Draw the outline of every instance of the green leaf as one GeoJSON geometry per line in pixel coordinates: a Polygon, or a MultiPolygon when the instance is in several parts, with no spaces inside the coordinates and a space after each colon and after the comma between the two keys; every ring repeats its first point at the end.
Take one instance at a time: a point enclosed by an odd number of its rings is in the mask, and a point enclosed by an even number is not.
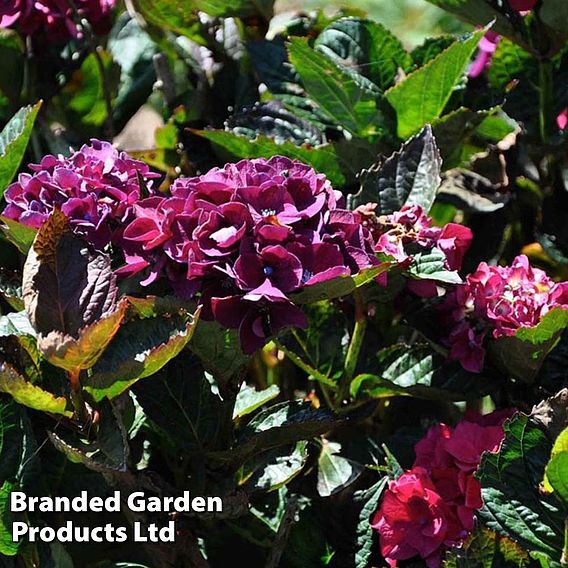
{"type": "Polygon", "coordinates": [[[323,300],[329,300],[345,296],[376,279],[379,275],[387,271],[392,266],[392,262],[385,262],[371,268],[362,270],[354,276],[340,276],[334,279],[304,287],[301,291],[291,294],[291,299],[297,304],[306,304],[323,300]]]}
{"type": "Polygon", "coordinates": [[[529,555],[517,543],[486,528],[478,526],[462,546],[450,548],[443,563],[443,568],[503,568],[515,566],[519,568],[528,568],[530,564],[529,555]]]}
{"type": "Polygon", "coordinates": [[[116,397],[137,381],[158,372],[164,365],[177,356],[192,338],[199,316],[198,311],[194,316],[184,315],[163,316],[150,319],[133,320],[123,325],[116,334],[104,353],[93,368],[92,373],[83,382],[84,387],[97,400],[116,397]]]}
{"type": "Polygon", "coordinates": [[[19,101],[23,83],[25,64],[25,47],[24,42],[20,36],[15,30],[5,28],[0,30],[0,90],[12,104],[16,105],[19,101]]]}
{"type": "Polygon", "coordinates": [[[99,406],[99,413],[100,417],[95,438],[92,434],[88,439],[83,439],[78,434],[61,429],[56,432],[48,432],[48,436],[53,445],[73,463],[80,463],[92,470],[105,474],[115,475],[120,474],[127,474],[129,457],[128,434],[124,426],[120,412],[111,402],[106,401],[99,406]]]}
{"type": "Polygon", "coordinates": [[[340,418],[330,411],[325,409],[313,409],[310,404],[303,401],[293,401],[276,404],[256,414],[246,427],[242,431],[237,440],[237,445],[228,451],[210,452],[207,457],[214,463],[228,467],[238,467],[256,453],[310,438],[320,435],[328,431],[340,422],[340,418]]]}
{"type": "Polygon", "coordinates": [[[484,506],[477,514],[480,520],[491,529],[512,539],[529,552],[542,554],[551,561],[559,562],[562,551],[565,513],[558,507],[554,497],[544,495],[538,490],[551,452],[551,445],[544,432],[525,415],[519,413],[504,425],[505,437],[498,453],[487,452],[483,455],[477,474],[481,484],[484,506]]]}
{"type": "Polygon", "coordinates": [[[212,16],[221,17],[236,17],[243,18],[261,15],[267,22],[271,20],[274,12],[273,8],[274,0],[194,0],[197,8],[212,16]]]}
{"type": "Polygon", "coordinates": [[[386,349],[379,353],[377,366],[373,374],[367,373],[357,376],[351,384],[350,391],[354,398],[363,395],[373,398],[379,398],[397,395],[405,395],[434,400],[469,400],[482,397],[496,387],[495,380],[490,377],[465,371],[458,362],[449,362],[441,355],[433,351],[429,347],[420,345],[411,347],[399,343],[386,349]]]}
{"type": "Polygon", "coordinates": [[[98,49],[96,54],[91,52],[83,61],[80,68],[74,74],[71,81],[60,92],[61,104],[67,112],[73,113],[86,127],[101,127],[108,118],[107,95],[114,99],[117,91],[120,78],[120,67],[113,61],[112,57],[108,52],[98,49]]]}
{"type": "Polygon", "coordinates": [[[40,101],[34,105],[24,107],[17,112],[6,125],[0,134],[0,198],[2,197],[7,186],[12,181],[20,166],[25,154],[36,118],[42,103],[40,101]]]}
{"type": "Polygon", "coordinates": [[[8,556],[14,556],[18,553],[20,542],[13,542],[12,535],[12,516],[9,505],[11,491],[15,488],[14,484],[9,481],[4,481],[0,487],[0,554],[8,556]]]}
{"type": "Polygon", "coordinates": [[[390,214],[401,209],[405,205],[421,205],[425,211],[429,211],[435,199],[437,191],[441,181],[440,175],[442,162],[430,126],[426,126],[419,134],[405,143],[400,150],[383,162],[379,161],[368,169],[361,172],[361,190],[355,195],[349,196],[348,202],[351,209],[370,202],[378,203],[377,214],[382,215],[390,214]]]}
{"type": "Polygon", "coordinates": [[[340,455],[341,447],[341,443],[329,441],[324,439],[321,451],[318,460],[318,467],[317,490],[321,497],[328,497],[339,492],[355,481],[361,474],[364,469],[363,465],[340,455]]]}
{"type": "Polygon", "coordinates": [[[199,20],[195,3],[187,0],[135,0],[135,6],[137,10],[142,16],[145,21],[160,30],[166,30],[188,38],[202,45],[206,43],[202,35],[202,30],[203,26],[199,20]]]}
{"type": "Polygon", "coordinates": [[[225,384],[241,373],[251,359],[242,352],[237,331],[224,328],[216,322],[201,320],[197,326],[189,348],[200,360],[207,371],[211,373],[218,383],[225,384]]]}
{"type": "Polygon", "coordinates": [[[230,116],[225,125],[226,129],[238,135],[243,135],[253,140],[259,135],[268,136],[279,144],[290,141],[299,146],[306,144],[310,146],[318,146],[324,143],[325,137],[322,131],[311,123],[299,117],[285,108],[283,104],[278,101],[272,100],[266,103],[257,103],[252,108],[243,110],[230,116]]]}
{"type": "Polygon", "coordinates": [[[223,150],[226,156],[241,158],[255,158],[262,157],[269,158],[275,155],[283,155],[303,162],[313,167],[316,171],[325,173],[334,185],[344,186],[349,176],[353,180],[357,172],[353,171],[351,165],[342,161],[341,157],[337,153],[333,145],[328,144],[315,148],[311,148],[307,146],[297,146],[289,141],[279,144],[270,138],[260,135],[254,140],[221,130],[193,130],[194,133],[210,141],[217,147],[223,150]]]}
{"type": "Polygon", "coordinates": [[[105,317],[81,329],[76,339],[58,331],[52,331],[46,334],[41,334],[38,338],[38,347],[43,355],[51,364],[71,372],[89,369],[94,366],[117,333],[125,317],[127,305],[126,301],[120,301],[116,310],[105,317]]]}
{"type": "Polygon", "coordinates": [[[25,255],[27,255],[32,245],[37,233],[36,229],[29,227],[18,222],[3,216],[0,216],[0,230],[5,238],[11,243],[18,248],[19,251],[25,255]]]}
{"type": "Polygon", "coordinates": [[[515,38],[518,42],[522,40],[511,21],[505,15],[489,2],[485,0],[427,0],[431,3],[457,16],[463,20],[475,26],[485,26],[494,21],[491,29],[499,34],[511,38],[515,38]]]}
{"type": "Polygon", "coordinates": [[[121,67],[120,81],[116,99],[113,105],[113,117],[116,131],[121,131],[126,123],[140,108],[147,100],[151,94],[156,78],[153,57],[159,50],[157,46],[136,19],[132,19],[128,13],[123,13],[117,19],[108,37],[108,50],[114,60],[121,67]]]}
{"type": "Polygon", "coordinates": [[[555,442],[551,454],[551,458],[546,467],[545,474],[545,485],[549,490],[554,492],[557,497],[564,502],[565,505],[568,509],[568,427],[562,431],[555,442]]]}
{"type": "Polygon", "coordinates": [[[237,396],[234,409],[233,410],[233,419],[241,418],[253,412],[263,405],[277,397],[280,393],[280,389],[277,385],[273,385],[263,390],[257,391],[254,387],[243,384],[237,396]]]}
{"type": "Polygon", "coordinates": [[[175,359],[149,380],[139,382],[135,387],[135,394],[145,414],[157,430],[166,447],[171,449],[171,453],[176,456],[183,452],[201,452],[214,449],[220,432],[221,418],[223,414],[223,403],[198,361],[185,352],[175,359]]]}
{"type": "Polygon", "coordinates": [[[265,452],[245,463],[239,472],[239,485],[249,492],[260,491],[267,492],[277,490],[291,481],[302,471],[308,456],[306,441],[299,441],[292,447],[286,446],[265,452]]]}
{"type": "Polygon", "coordinates": [[[441,116],[455,88],[463,78],[471,58],[481,38],[485,32],[480,30],[464,41],[456,42],[423,67],[412,73],[403,81],[391,89],[386,94],[387,99],[395,109],[398,122],[398,137],[405,139],[415,133],[421,128],[441,116]]]}
{"type": "Polygon", "coordinates": [[[28,407],[37,410],[49,413],[62,415],[70,417],[72,413],[68,408],[68,401],[63,397],[55,395],[30,382],[20,375],[16,370],[6,363],[0,363],[0,391],[11,395],[15,401],[28,407]]]}
{"type": "Polygon", "coordinates": [[[415,48],[410,54],[413,62],[418,67],[422,67],[440,54],[454,43],[456,42],[456,37],[451,35],[437,36],[439,37],[428,38],[420,45],[415,48]]]}
{"type": "Polygon", "coordinates": [[[433,248],[431,251],[418,253],[414,256],[411,264],[408,269],[408,273],[415,278],[423,280],[432,280],[443,283],[452,284],[461,284],[462,280],[456,271],[449,271],[445,266],[446,256],[439,248],[433,248]]]}
{"type": "Polygon", "coordinates": [[[23,408],[7,397],[0,397],[0,479],[2,483],[0,490],[0,560],[3,555],[12,556],[18,553],[19,543],[13,543],[11,537],[11,525],[13,517],[9,511],[8,506],[9,492],[16,487],[25,491],[31,489],[30,484],[36,481],[30,476],[37,464],[37,446],[30,422],[23,408]]]}
{"type": "Polygon", "coordinates": [[[445,170],[460,166],[468,157],[467,153],[473,145],[471,139],[474,134],[477,134],[477,128],[497,109],[478,111],[474,111],[461,107],[456,110],[441,117],[433,122],[432,126],[439,148],[445,170]]]}
{"type": "Polygon", "coordinates": [[[533,382],[539,371],[545,359],[556,344],[564,330],[568,325],[568,310],[558,307],[549,311],[535,327],[522,327],[518,329],[514,336],[504,337],[491,341],[488,346],[488,354],[501,371],[516,379],[529,383],[533,382]]]}
{"type": "Polygon", "coordinates": [[[369,20],[358,18],[342,18],[335,21],[323,30],[316,40],[314,45],[316,50],[334,60],[343,67],[351,68],[372,81],[384,91],[392,86],[400,68],[407,72],[410,68],[412,61],[399,39],[379,23],[369,20]]]}
{"type": "Polygon", "coordinates": [[[373,530],[371,526],[371,517],[378,508],[380,499],[387,485],[389,479],[386,475],[368,489],[359,491],[354,494],[354,502],[363,504],[359,514],[357,528],[357,549],[355,553],[355,568],[367,568],[370,556],[371,556],[373,539],[373,530]]]}
{"type": "Polygon", "coordinates": [[[292,38],[289,47],[289,56],[291,62],[299,73],[308,95],[334,123],[356,136],[367,138],[377,138],[391,133],[394,125],[394,118],[392,110],[379,88],[366,78],[353,71],[340,67],[332,60],[309,47],[307,41],[299,38],[292,38]]]}

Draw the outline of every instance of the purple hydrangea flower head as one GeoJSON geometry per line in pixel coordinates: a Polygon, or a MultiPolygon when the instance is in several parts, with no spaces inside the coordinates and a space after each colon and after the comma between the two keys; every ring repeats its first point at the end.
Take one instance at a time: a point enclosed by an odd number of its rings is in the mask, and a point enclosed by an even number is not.
{"type": "Polygon", "coordinates": [[[48,36],[50,41],[66,40],[81,35],[76,24],[81,19],[86,19],[96,33],[103,34],[109,31],[111,23],[110,13],[115,4],[115,0],[56,0],[3,0],[0,4],[0,28],[16,27],[27,35],[31,35],[42,32],[48,36]]]}
{"type": "Polygon", "coordinates": [[[38,229],[57,206],[69,217],[71,225],[98,247],[120,240],[121,226],[126,220],[131,208],[140,198],[140,179],[151,189],[152,180],[159,176],[151,172],[146,164],[130,158],[127,154],[118,152],[110,143],[92,140],[91,145],[86,145],[69,157],[48,155],[38,164],[28,166],[32,173],[21,173],[16,182],[10,185],[4,195],[7,205],[2,215],[38,229]]]}
{"type": "Polygon", "coordinates": [[[214,318],[228,327],[238,329],[244,349],[250,352],[262,346],[268,337],[288,326],[306,325],[305,315],[293,303],[293,294],[302,288],[352,274],[377,263],[369,230],[362,226],[359,213],[340,210],[342,196],[332,188],[327,178],[306,165],[285,157],[277,156],[242,161],[213,169],[201,176],[176,180],[171,186],[171,197],[151,197],[140,201],[133,208],[133,217],[123,233],[127,264],[118,271],[122,274],[134,274],[143,270],[151,270],[143,282],[150,283],[160,276],[168,278],[178,293],[188,297],[200,291],[204,317],[214,318]]]}

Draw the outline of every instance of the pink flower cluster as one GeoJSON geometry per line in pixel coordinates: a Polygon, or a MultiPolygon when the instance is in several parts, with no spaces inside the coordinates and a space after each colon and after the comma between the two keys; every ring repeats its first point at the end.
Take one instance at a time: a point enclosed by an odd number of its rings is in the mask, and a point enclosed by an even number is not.
{"type": "Polygon", "coordinates": [[[465,369],[474,372],[480,372],[483,368],[485,352],[483,345],[486,335],[496,338],[514,335],[520,328],[536,326],[545,315],[554,307],[562,307],[568,309],[568,282],[554,283],[543,270],[531,267],[526,256],[520,255],[515,259],[510,267],[490,266],[483,261],[474,273],[468,276],[464,285],[457,286],[449,292],[446,299],[440,307],[443,323],[452,330],[447,339],[450,350],[449,358],[460,362],[465,369]]]}
{"type": "Polygon", "coordinates": [[[101,248],[110,242],[121,243],[122,225],[127,219],[132,205],[139,200],[141,192],[140,183],[151,189],[153,179],[160,176],[151,172],[148,166],[113,148],[110,143],[93,140],[91,145],[85,145],[68,158],[46,155],[39,164],[29,166],[32,173],[21,173],[16,182],[9,186],[4,195],[7,205],[2,215],[38,229],[48,217],[55,207],[59,207],[77,232],[86,236],[96,247],[101,248]]]}
{"type": "MultiPolygon", "coordinates": [[[[445,268],[450,271],[455,271],[461,268],[464,256],[472,242],[473,236],[470,228],[454,223],[449,223],[443,227],[432,226],[432,220],[419,205],[408,205],[389,215],[375,217],[374,210],[377,204],[368,204],[358,208],[357,212],[363,217],[363,225],[369,228],[375,243],[374,249],[376,253],[383,254],[393,258],[401,267],[406,268],[410,265],[415,255],[421,252],[429,252],[436,248],[445,255],[445,268]]],[[[430,280],[409,280],[407,289],[422,297],[431,297],[436,295],[437,291],[435,283],[430,280]]]]}
{"type": "Polygon", "coordinates": [[[390,483],[372,520],[372,526],[379,533],[381,553],[390,566],[396,566],[397,562],[419,556],[424,559],[430,568],[440,567],[443,553],[447,548],[460,545],[473,530],[475,510],[482,508],[481,485],[474,475],[485,451],[497,451],[504,436],[502,423],[513,414],[511,410],[495,412],[487,416],[469,415],[453,429],[443,423],[429,429],[427,435],[415,446],[416,458],[412,469],[390,483]]]}
{"type": "Polygon", "coordinates": [[[32,35],[38,32],[44,32],[48,35],[50,40],[59,40],[78,36],[77,22],[81,19],[86,19],[98,34],[106,33],[110,27],[110,13],[115,4],[115,0],[3,0],[0,4],[0,28],[17,28],[26,35],[32,35]]]}
{"type": "Polygon", "coordinates": [[[307,322],[304,313],[290,301],[289,295],[299,289],[354,273],[379,263],[374,255],[371,234],[361,223],[359,214],[339,209],[341,194],[333,189],[328,179],[308,166],[284,157],[277,156],[270,159],[245,160],[214,169],[199,177],[176,180],[171,188],[171,197],[154,196],[137,202],[133,208],[133,218],[124,231],[123,242],[127,263],[118,273],[132,275],[148,268],[149,274],[142,283],[148,285],[162,275],[168,279],[178,295],[189,297],[200,291],[204,308],[203,317],[213,318],[228,328],[238,328],[244,351],[252,352],[263,346],[267,338],[288,326],[305,326],[307,322]]]}

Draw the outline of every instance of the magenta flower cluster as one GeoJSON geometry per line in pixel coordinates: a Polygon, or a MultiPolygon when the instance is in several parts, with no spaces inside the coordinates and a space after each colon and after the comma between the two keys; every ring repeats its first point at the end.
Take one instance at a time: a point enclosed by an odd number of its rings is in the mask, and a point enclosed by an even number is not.
{"type": "Polygon", "coordinates": [[[341,194],[333,189],[328,179],[308,166],[284,157],[277,156],[270,159],[245,160],[214,169],[202,176],[176,180],[171,187],[171,197],[154,196],[137,202],[133,208],[133,218],[124,231],[123,244],[128,264],[118,273],[131,275],[148,268],[150,273],[142,283],[149,284],[162,275],[168,278],[178,295],[189,297],[200,291],[205,317],[213,318],[227,328],[238,328],[243,348],[248,353],[263,346],[267,338],[288,326],[304,327],[307,323],[304,313],[291,301],[290,295],[306,287],[356,273],[377,263],[370,232],[362,225],[359,214],[340,209],[341,194]]]}
{"type": "Polygon", "coordinates": [[[16,28],[26,35],[32,35],[39,32],[45,32],[51,40],[62,40],[80,35],[76,24],[82,19],[86,19],[90,24],[95,32],[101,34],[106,33],[110,27],[110,14],[116,0],[4,0],[0,4],[0,28],[16,28]]]}
{"type": "Polygon", "coordinates": [[[39,164],[28,166],[33,173],[21,173],[16,182],[9,186],[4,195],[7,205],[2,215],[38,229],[55,208],[59,207],[70,220],[72,227],[100,249],[110,242],[120,243],[123,228],[132,207],[141,197],[141,183],[151,189],[153,179],[160,176],[151,172],[147,165],[117,151],[110,143],[93,140],[91,145],[85,145],[68,158],[46,155],[39,164]]]}
{"type": "Polygon", "coordinates": [[[480,483],[474,476],[484,451],[497,452],[504,436],[503,423],[513,414],[513,410],[502,410],[483,416],[470,412],[454,429],[442,423],[431,427],[424,438],[415,446],[416,458],[412,468],[390,483],[372,520],[371,525],[379,534],[382,555],[390,566],[396,566],[397,562],[419,556],[424,559],[428,568],[440,568],[446,549],[461,545],[474,528],[475,512],[483,506],[480,483]]]}
{"type": "Polygon", "coordinates": [[[542,270],[531,267],[526,256],[520,254],[509,267],[489,266],[483,261],[474,273],[468,276],[465,283],[456,287],[450,291],[440,308],[443,322],[451,331],[447,339],[450,350],[450,359],[458,360],[465,369],[474,372],[480,372],[483,368],[485,353],[483,344],[486,336],[497,339],[506,336],[512,336],[521,328],[530,328],[536,326],[549,311],[556,307],[568,308],[568,282],[555,283],[542,270]]]}

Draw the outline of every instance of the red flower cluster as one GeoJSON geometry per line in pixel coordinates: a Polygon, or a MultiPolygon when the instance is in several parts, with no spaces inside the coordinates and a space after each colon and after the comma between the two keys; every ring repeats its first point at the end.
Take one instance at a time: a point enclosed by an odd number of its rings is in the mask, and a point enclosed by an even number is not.
{"type": "Polygon", "coordinates": [[[465,369],[474,372],[479,372],[483,369],[485,351],[483,345],[485,337],[489,334],[494,338],[513,335],[522,327],[535,327],[550,310],[556,307],[568,308],[568,282],[554,283],[543,270],[531,267],[526,256],[520,255],[515,259],[510,267],[490,266],[483,261],[474,273],[468,276],[465,284],[454,288],[447,296],[440,308],[443,324],[452,330],[446,340],[450,348],[449,358],[460,362],[465,369]]]}
{"type": "Polygon", "coordinates": [[[65,39],[78,36],[77,22],[84,18],[90,23],[96,33],[106,33],[110,26],[110,14],[116,0],[4,0],[0,4],[0,28],[17,27],[23,34],[30,35],[40,32],[44,32],[49,35],[50,40],[58,39],[65,39]]]}
{"type": "Polygon", "coordinates": [[[502,423],[513,414],[511,410],[497,411],[487,416],[469,415],[453,429],[443,423],[432,427],[424,438],[415,446],[416,458],[412,469],[391,482],[372,521],[372,526],[380,535],[381,553],[391,566],[396,566],[397,560],[405,560],[417,556],[422,557],[430,568],[440,567],[443,550],[461,544],[474,528],[474,512],[483,506],[480,485],[474,474],[485,451],[497,451],[504,436],[502,423]]]}

